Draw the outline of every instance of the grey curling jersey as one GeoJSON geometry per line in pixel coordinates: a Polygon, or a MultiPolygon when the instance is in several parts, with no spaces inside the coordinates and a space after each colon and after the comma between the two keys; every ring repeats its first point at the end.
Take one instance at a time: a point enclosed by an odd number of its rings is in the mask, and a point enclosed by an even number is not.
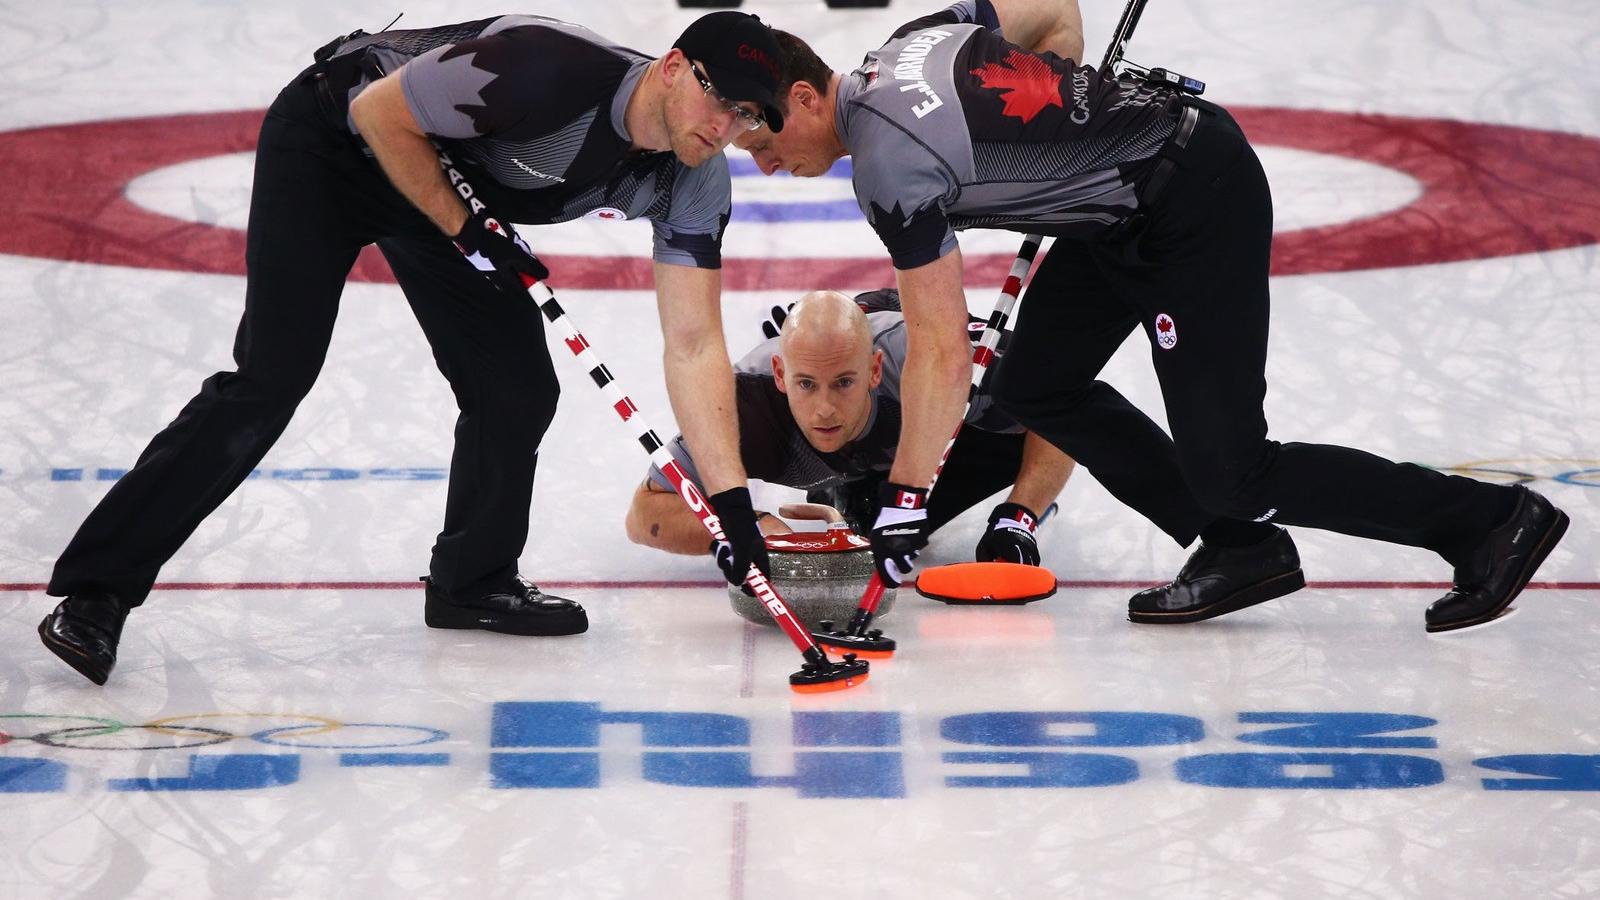
{"type": "Polygon", "coordinates": [[[587,217],[617,220],[647,218],[654,224],[654,258],[659,262],[718,269],[721,238],[730,211],[731,187],[726,159],[720,154],[694,169],[684,165],[670,152],[633,152],[623,116],[651,58],[612,43],[583,27],[539,16],[509,15],[440,27],[390,31],[353,38],[340,45],[326,65],[330,85],[346,105],[379,75],[398,71],[405,99],[418,124],[463,167],[468,180],[494,213],[516,223],[547,224],[587,217]]]}
{"type": "Polygon", "coordinates": [[[1033,54],[1003,40],[989,0],[962,0],[939,13],[910,22],[840,82],[836,111],[837,129],[852,159],[856,200],[901,270],[937,260],[956,246],[954,229],[995,228],[1066,237],[1088,237],[1138,211],[1137,187],[1155,166],[1156,154],[1175,130],[1181,107],[1170,89],[1101,77],[1094,69],[1050,54],[1033,54]]]}
{"type": "MultiPolygon", "coordinates": [[[[778,339],[772,338],[758,345],[735,364],[735,394],[742,461],[749,477],[808,491],[835,487],[873,472],[886,473],[892,466],[901,426],[901,375],[906,355],[905,323],[898,306],[898,293],[892,289],[865,293],[856,299],[868,312],[874,347],[883,352],[883,377],[872,395],[872,408],[861,436],[836,452],[824,453],[811,446],[789,409],[786,397],[777,388],[771,358],[778,353],[778,339]]],[[[1015,433],[1023,430],[995,407],[986,390],[976,396],[964,422],[985,431],[1015,433]]],[[[681,434],[666,446],[691,479],[702,482],[681,434]]],[[[650,478],[664,490],[672,491],[672,486],[659,469],[651,468],[650,478]]]]}

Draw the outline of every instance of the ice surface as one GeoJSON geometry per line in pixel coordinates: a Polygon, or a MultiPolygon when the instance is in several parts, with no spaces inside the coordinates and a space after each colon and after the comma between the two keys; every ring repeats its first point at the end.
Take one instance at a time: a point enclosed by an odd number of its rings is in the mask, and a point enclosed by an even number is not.
{"type": "MultiPolygon", "coordinates": [[[[1274,437],[1337,443],[1502,480],[1524,477],[1572,515],[1572,529],[1510,621],[1462,636],[1425,636],[1421,612],[1451,573],[1428,553],[1297,529],[1311,590],[1195,628],[1137,628],[1123,620],[1127,594],[1176,570],[1185,553],[1079,473],[1043,537],[1045,560],[1068,585],[1057,597],[1020,609],[951,609],[907,596],[883,623],[903,649],[852,693],[799,698],[784,683],[799,659],[781,635],[736,619],[708,561],[657,554],[627,545],[621,519],[645,460],[583,375],[557,354],[567,390],[542,454],[524,572],[589,607],[594,628],[582,637],[540,640],[424,629],[416,586],[442,513],[454,404],[396,287],[352,282],[323,377],[262,467],[163,570],[161,588],[131,620],[112,683],[96,689],[50,657],[33,636],[51,563],[109,482],[228,356],[244,289],[239,276],[0,255],[0,755],[0,897],[564,896],[597,897],[1579,897],[1600,895],[1600,606],[1600,368],[1595,351],[1597,248],[1585,242],[1548,252],[1276,278],[1268,414],[1274,437]]],[[[1600,137],[1595,20],[1588,2],[1225,3],[1151,5],[1129,57],[1203,77],[1224,105],[1450,119],[1600,137]]],[[[0,5],[0,130],[142,116],[259,109],[329,36],[389,21],[393,4],[160,2],[0,5]]],[[[1419,196],[1414,176],[1361,158],[1263,145],[1283,234],[1384,216],[1419,196]]],[[[649,294],[565,286],[562,301],[659,431],[671,431],[649,294]]],[[[229,153],[144,173],[125,189],[130,201],[175,219],[238,227],[248,204],[248,155],[229,153]]],[[[745,4],[844,67],[929,3],[853,12],[777,0],[745,4]]],[[[875,239],[861,222],[734,222],[730,257],[877,259],[875,239]]],[[[694,16],[661,0],[629,0],[574,9],[539,1],[522,10],[571,18],[653,53],[694,16]]],[[[549,253],[644,257],[642,226],[584,222],[529,233],[549,253]]],[[[798,183],[740,174],[736,203],[849,202],[846,179],[798,183]]],[[[793,290],[727,292],[725,326],[735,353],[755,342],[764,309],[793,290]]],[[[1161,409],[1143,347],[1130,344],[1105,375],[1144,409],[1161,409]]],[[[402,26],[456,21],[507,10],[488,3],[409,2],[402,26]]],[[[928,562],[966,559],[983,523],[980,510],[937,535],[928,562]]],[[[1122,4],[1084,4],[1093,60],[1122,4]]],[[[1014,235],[963,236],[967,254],[1009,253],[1014,235]]],[[[40,222],[15,215],[0,222],[0,238],[17,247],[40,222]]],[[[6,174],[13,189],[51,177],[50,159],[6,174]]],[[[997,284],[972,283],[970,305],[986,310],[997,284]]]]}

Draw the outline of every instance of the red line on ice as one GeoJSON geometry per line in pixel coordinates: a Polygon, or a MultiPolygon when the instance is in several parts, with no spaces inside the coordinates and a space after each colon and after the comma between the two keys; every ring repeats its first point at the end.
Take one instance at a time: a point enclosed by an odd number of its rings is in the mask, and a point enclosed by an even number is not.
{"type": "MultiPolygon", "coordinates": [[[[365,591],[386,590],[422,590],[420,581],[400,581],[162,582],[154,586],[155,591],[276,591],[337,590],[365,591]]],[[[710,589],[727,587],[723,580],[555,580],[535,579],[540,586],[555,589],[710,589]]],[[[1439,581],[1328,580],[1307,582],[1310,589],[1346,590],[1400,590],[1449,589],[1451,583],[1439,581]]],[[[1153,580],[1060,580],[1059,589],[1141,589],[1161,583],[1153,580]]],[[[1528,590],[1600,591],[1600,581],[1544,581],[1528,583],[1528,590]]],[[[0,583],[0,592],[42,592],[46,586],[42,583],[0,583]]]]}

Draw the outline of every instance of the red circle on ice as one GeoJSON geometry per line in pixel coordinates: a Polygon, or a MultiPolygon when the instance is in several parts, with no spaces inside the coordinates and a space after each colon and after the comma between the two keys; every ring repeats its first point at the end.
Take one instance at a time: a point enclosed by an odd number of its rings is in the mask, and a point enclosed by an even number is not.
{"type": "MultiPolygon", "coordinates": [[[[1413,177],[1423,188],[1419,198],[1401,208],[1354,221],[1281,233],[1274,240],[1273,274],[1288,275],[1431,264],[1568,248],[1600,242],[1600,139],[1582,135],[1481,123],[1322,111],[1240,107],[1232,110],[1255,144],[1343,156],[1387,167],[1413,177]]],[[[242,111],[100,121],[0,133],[0,167],[12,183],[0,198],[0,253],[166,270],[244,274],[244,233],[238,230],[182,221],[138,206],[125,197],[128,183],[145,173],[184,162],[254,149],[261,111],[242,111]]],[[[808,290],[820,286],[860,288],[888,285],[893,275],[880,247],[872,246],[860,257],[725,259],[723,273],[727,290],[808,290]]],[[[650,287],[652,264],[641,247],[640,256],[545,256],[563,288],[638,289],[650,287]]],[[[994,284],[1006,275],[1011,257],[991,254],[967,257],[967,277],[975,284],[994,284]]],[[[386,265],[369,247],[352,276],[358,280],[391,281],[386,265]]]]}

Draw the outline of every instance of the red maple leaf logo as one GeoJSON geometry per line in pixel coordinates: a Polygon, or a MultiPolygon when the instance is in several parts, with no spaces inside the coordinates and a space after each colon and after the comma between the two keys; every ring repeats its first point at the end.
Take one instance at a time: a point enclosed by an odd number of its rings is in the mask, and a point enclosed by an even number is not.
{"type": "Polygon", "coordinates": [[[1049,105],[1065,108],[1060,91],[1062,76],[1036,56],[1016,50],[1011,50],[1004,64],[987,63],[970,73],[980,79],[984,87],[1002,92],[1004,102],[1003,115],[1019,117],[1025,125],[1049,105]]]}
{"type": "Polygon", "coordinates": [[[1171,320],[1166,318],[1162,318],[1157,320],[1156,326],[1159,331],[1164,332],[1172,330],[1173,324],[1171,320]]]}

